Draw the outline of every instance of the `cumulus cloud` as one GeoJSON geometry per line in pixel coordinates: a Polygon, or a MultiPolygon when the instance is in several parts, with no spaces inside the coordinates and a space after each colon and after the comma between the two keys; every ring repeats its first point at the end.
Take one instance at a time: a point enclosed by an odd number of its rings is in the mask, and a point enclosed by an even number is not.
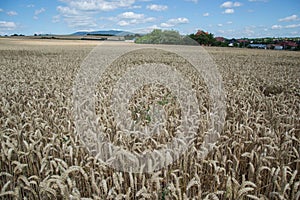
{"type": "Polygon", "coordinates": [[[7,15],[12,16],[14,16],[18,14],[17,12],[13,11],[9,11],[8,10],[7,15]]]}
{"type": "Polygon", "coordinates": [[[127,21],[122,20],[117,23],[119,26],[128,26],[131,24],[127,21]]]}
{"type": "MultiPolygon", "coordinates": [[[[79,29],[89,29],[97,27],[97,24],[94,17],[92,17],[91,13],[85,13],[74,8],[72,8],[65,6],[59,6],[58,5],[57,10],[60,14],[57,16],[62,16],[64,21],[68,24],[69,27],[79,29]]],[[[60,17],[53,17],[52,20],[53,23],[60,21],[60,17]]]]}
{"type": "Polygon", "coordinates": [[[125,12],[121,14],[120,13],[119,18],[132,19],[139,19],[144,18],[144,14],[139,14],[132,12],[125,12]]]}
{"type": "Polygon", "coordinates": [[[270,28],[274,30],[277,29],[287,29],[296,28],[300,27],[300,24],[293,24],[284,26],[280,25],[274,25],[270,28]]]}
{"type": "Polygon", "coordinates": [[[74,9],[67,7],[58,6],[57,9],[61,14],[66,16],[67,14],[67,16],[70,15],[76,15],[80,13],[75,9],[74,9]]]}
{"type": "Polygon", "coordinates": [[[36,12],[33,14],[38,15],[46,11],[44,8],[42,8],[34,11],[36,12]]]}
{"type": "Polygon", "coordinates": [[[161,27],[168,28],[175,26],[176,25],[165,23],[166,22],[162,23],[161,24],[160,23],[161,27]]]}
{"type": "Polygon", "coordinates": [[[90,1],[82,0],[67,0],[69,1],[65,1],[70,5],[68,6],[75,8],[79,10],[88,11],[111,11],[120,8],[128,8],[134,4],[135,2],[135,0],[117,0],[113,1],[103,0],[88,0],[90,1]]]}
{"type": "Polygon", "coordinates": [[[219,6],[222,8],[225,8],[225,10],[221,13],[226,14],[232,14],[234,13],[234,9],[233,8],[242,6],[243,5],[239,2],[225,1],[227,2],[225,2],[219,6]]]}
{"type": "Polygon", "coordinates": [[[299,20],[299,19],[297,15],[293,15],[283,18],[282,18],[277,21],[282,22],[287,22],[299,20]]]}
{"type": "Polygon", "coordinates": [[[187,1],[195,3],[198,3],[198,0],[184,0],[187,1]]]}
{"type": "Polygon", "coordinates": [[[236,2],[228,1],[226,2],[223,3],[223,5],[222,3],[220,7],[223,8],[227,8],[240,7],[242,4],[240,2],[236,2]]]}
{"type": "Polygon", "coordinates": [[[151,17],[147,17],[149,18],[140,19],[136,19],[128,20],[127,21],[123,20],[119,21],[117,24],[121,26],[127,26],[131,25],[142,24],[151,22],[155,21],[155,18],[151,17]]]}
{"type": "Polygon", "coordinates": [[[230,8],[228,9],[227,9],[222,13],[227,14],[233,14],[234,13],[234,9],[230,8]]]}
{"type": "Polygon", "coordinates": [[[270,28],[274,30],[277,29],[281,29],[283,27],[280,25],[274,25],[270,28]]]}
{"type": "Polygon", "coordinates": [[[15,30],[17,26],[16,25],[14,22],[2,21],[0,21],[0,29],[1,31],[8,30],[15,30]]]}
{"type": "Polygon", "coordinates": [[[168,28],[176,26],[176,25],[189,23],[189,20],[188,19],[183,17],[184,18],[176,18],[170,19],[166,22],[160,24],[162,25],[159,26],[166,28],[168,28]]]}
{"type": "Polygon", "coordinates": [[[127,8],[130,9],[139,9],[143,7],[140,5],[134,5],[127,8]]]}
{"type": "Polygon", "coordinates": [[[36,10],[35,10],[33,19],[34,17],[34,19],[38,19],[38,15],[39,15],[47,10],[43,8],[40,9],[36,10]]]}
{"type": "MultiPolygon", "coordinates": [[[[67,23],[69,27],[75,27],[78,29],[88,29],[96,27],[100,27],[99,22],[96,21],[97,17],[95,15],[102,12],[112,11],[121,8],[131,9],[134,8],[139,8],[141,7],[133,4],[137,1],[135,0],[112,0],[114,1],[108,0],[59,0],[66,5],[61,5],[57,7],[59,14],[63,20],[67,23]],[[86,25],[86,27],[82,26],[86,25]]],[[[141,22],[135,18],[130,18],[130,12],[127,12],[127,19],[125,15],[124,20],[119,17],[110,17],[116,21],[120,21],[118,23],[123,26],[128,25],[133,23],[137,23],[141,22]]],[[[146,19],[149,20],[151,19],[146,19]]]]}
{"type": "Polygon", "coordinates": [[[115,18],[112,18],[112,20],[120,20],[117,23],[117,25],[122,26],[127,26],[137,24],[141,24],[155,21],[155,18],[153,17],[147,17],[143,14],[140,14],[132,12],[125,12],[123,13],[122,13],[115,18]]]}
{"type": "Polygon", "coordinates": [[[150,10],[157,11],[164,11],[168,9],[168,6],[164,5],[152,4],[151,5],[147,5],[147,7],[146,8],[150,10]]]}
{"type": "Polygon", "coordinates": [[[286,28],[296,28],[300,27],[300,24],[291,24],[293,25],[288,25],[284,27],[286,28]]]}
{"type": "Polygon", "coordinates": [[[203,13],[203,16],[206,17],[210,15],[207,11],[206,13],[203,13]]]}

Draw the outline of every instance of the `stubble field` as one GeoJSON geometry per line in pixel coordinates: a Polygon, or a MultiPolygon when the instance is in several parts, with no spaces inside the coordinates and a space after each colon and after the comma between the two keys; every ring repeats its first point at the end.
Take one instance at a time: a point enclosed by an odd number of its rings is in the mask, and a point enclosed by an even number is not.
{"type": "MultiPolygon", "coordinates": [[[[145,127],[151,120],[147,113],[149,105],[134,100],[146,96],[148,104],[158,104],[168,111],[167,115],[171,120],[167,121],[164,133],[144,140],[135,135],[131,136],[122,134],[111,116],[107,99],[111,97],[110,87],[114,82],[114,77],[122,76],[127,66],[152,61],[160,56],[161,62],[178,68],[197,90],[197,99],[201,102],[199,106],[202,116],[197,136],[187,152],[178,160],[169,166],[152,173],[137,173],[119,172],[109,167],[90,154],[83,144],[74,124],[72,92],[73,84],[82,62],[95,46],[96,42],[78,41],[40,41],[0,39],[0,156],[0,199],[218,199],[300,199],[300,56],[299,52],[206,47],[215,62],[223,80],[224,90],[226,94],[226,115],[224,127],[214,148],[205,159],[201,159],[198,151],[209,123],[210,102],[206,86],[199,77],[188,71],[189,65],[172,54],[150,48],[121,57],[106,73],[106,77],[98,83],[96,95],[98,99],[95,112],[99,115],[99,122],[104,128],[106,137],[113,143],[133,152],[159,148],[174,137],[176,127],[181,115],[175,98],[168,96],[169,92],[158,85],[146,86],[137,92],[130,103],[130,110],[133,119],[139,121],[145,127]],[[157,90],[160,100],[147,98],[157,90]]],[[[135,45],[130,44],[111,42],[110,45],[135,45]]]]}

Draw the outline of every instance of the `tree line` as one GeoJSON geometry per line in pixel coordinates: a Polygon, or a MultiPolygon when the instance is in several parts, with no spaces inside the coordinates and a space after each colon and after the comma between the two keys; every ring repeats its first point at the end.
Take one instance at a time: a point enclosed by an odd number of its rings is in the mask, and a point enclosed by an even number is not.
{"type": "MultiPolygon", "coordinates": [[[[177,31],[173,30],[165,30],[155,29],[150,33],[143,36],[136,37],[135,40],[136,43],[147,44],[179,44],[194,45],[217,46],[222,46],[227,47],[225,46],[244,47],[249,47],[249,44],[253,43],[254,44],[263,44],[267,45],[278,44],[282,41],[286,41],[288,39],[263,38],[251,39],[245,38],[237,40],[233,38],[229,39],[222,38],[222,40],[217,40],[212,33],[205,32],[203,31],[199,31],[195,34],[191,34],[183,36],[177,31]]],[[[300,47],[300,38],[293,38],[288,41],[293,41],[299,45],[294,49],[298,50],[300,47]]]]}
{"type": "Polygon", "coordinates": [[[202,35],[193,34],[182,36],[178,31],[172,30],[166,30],[154,29],[152,32],[141,37],[137,37],[135,41],[136,43],[145,44],[176,44],[197,45],[199,44],[204,45],[215,45],[217,44],[213,34],[209,33],[210,34],[200,34],[202,35]]]}

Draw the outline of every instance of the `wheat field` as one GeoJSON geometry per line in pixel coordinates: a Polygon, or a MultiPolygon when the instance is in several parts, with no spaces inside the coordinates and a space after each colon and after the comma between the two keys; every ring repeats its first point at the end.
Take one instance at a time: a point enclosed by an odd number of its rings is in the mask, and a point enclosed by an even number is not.
{"type": "MultiPolygon", "coordinates": [[[[149,139],[143,140],[134,135],[127,136],[117,129],[115,120],[111,118],[107,99],[111,96],[111,87],[114,83],[114,77],[121,76],[128,66],[151,61],[159,57],[160,61],[175,67],[193,83],[196,89],[202,115],[197,137],[186,152],[175,162],[167,167],[152,173],[131,173],[114,170],[89,153],[78,134],[74,122],[72,95],[73,84],[82,62],[95,46],[95,42],[81,41],[40,41],[0,39],[0,139],[1,143],[0,176],[0,199],[156,199],[217,199],[240,200],[245,199],[264,200],[269,199],[292,200],[300,198],[300,52],[206,47],[215,62],[222,77],[226,96],[226,115],[224,127],[215,146],[204,159],[200,159],[199,147],[203,141],[203,136],[208,126],[210,105],[206,86],[200,77],[187,70],[189,65],[174,55],[153,48],[129,54],[115,61],[98,84],[95,95],[98,99],[95,112],[99,115],[99,123],[105,127],[105,134],[111,142],[131,151],[141,151],[158,148],[173,138],[180,113],[176,99],[168,95],[169,91],[158,85],[145,86],[137,92],[130,103],[130,110],[133,119],[139,118],[142,125],[146,125],[152,121],[145,111],[150,103],[156,103],[168,110],[168,116],[174,120],[167,121],[167,127],[164,133],[149,139]],[[155,92],[163,101],[154,100],[149,97],[155,92]],[[147,96],[146,103],[134,100],[147,96]]],[[[119,45],[133,45],[135,44],[113,43],[117,49],[119,45]]]]}

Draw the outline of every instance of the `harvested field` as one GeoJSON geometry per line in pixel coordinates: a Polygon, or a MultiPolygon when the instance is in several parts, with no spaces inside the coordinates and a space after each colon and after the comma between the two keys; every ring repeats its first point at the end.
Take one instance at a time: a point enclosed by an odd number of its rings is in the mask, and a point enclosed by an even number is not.
{"type": "MultiPolygon", "coordinates": [[[[195,86],[202,118],[197,137],[182,157],[167,167],[152,173],[137,173],[119,172],[106,165],[88,152],[76,130],[73,113],[72,88],[81,64],[92,49],[101,42],[87,41],[41,41],[0,39],[0,139],[1,143],[0,176],[0,199],[218,199],[252,199],[256,200],[275,199],[300,199],[300,52],[206,47],[213,59],[222,77],[226,98],[226,116],[223,130],[215,146],[204,159],[199,159],[199,149],[208,126],[210,106],[207,89],[201,78],[184,69],[190,66],[181,60],[177,60],[175,55],[162,52],[153,48],[119,58],[106,73],[106,77],[98,83],[95,95],[98,99],[95,112],[99,115],[99,122],[103,125],[106,137],[113,143],[131,151],[141,151],[158,148],[174,136],[180,113],[176,99],[165,89],[159,85],[149,85],[136,92],[130,103],[133,120],[140,118],[140,123],[144,126],[152,122],[147,114],[149,102],[155,103],[169,111],[167,116],[171,118],[164,133],[147,140],[143,140],[134,135],[125,135],[116,128],[116,123],[110,114],[108,100],[115,77],[121,76],[127,66],[122,67],[117,63],[125,63],[132,65],[156,59],[150,55],[161,56],[161,61],[178,68],[195,86]],[[160,100],[148,98],[146,104],[135,100],[150,95],[157,90],[160,100]]],[[[118,42],[103,42],[108,45],[136,45],[118,42]]],[[[148,45],[140,45],[141,48],[148,45]]]]}

